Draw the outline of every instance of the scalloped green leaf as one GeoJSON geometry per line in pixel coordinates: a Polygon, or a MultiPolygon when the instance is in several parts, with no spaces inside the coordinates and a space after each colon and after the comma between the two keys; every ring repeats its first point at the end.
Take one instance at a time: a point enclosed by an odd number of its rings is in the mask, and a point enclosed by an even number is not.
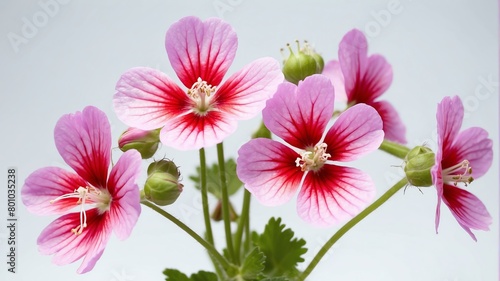
{"type": "Polygon", "coordinates": [[[198,272],[191,275],[190,280],[195,281],[218,281],[218,278],[216,274],[212,272],[204,271],[198,271],[198,272]]]}
{"type": "MultiPolygon", "coordinates": [[[[209,167],[207,165],[207,188],[208,192],[212,194],[220,200],[222,199],[220,177],[220,172],[219,165],[216,163],[209,167]]],[[[225,165],[226,178],[228,191],[229,196],[236,193],[243,184],[237,176],[236,171],[236,163],[234,159],[231,158],[226,160],[225,165]]],[[[194,182],[196,189],[201,189],[201,179],[200,175],[201,169],[199,166],[196,169],[196,175],[190,175],[189,178],[194,182]]]]}
{"type": "Polygon", "coordinates": [[[304,239],[294,238],[294,232],[290,229],[285,229],[285,224],[281,224],[281,218],[271,218],[265,227],[264,232],[260,235],[254,232],[253,237],[254,244],[259,247],[260,251],[266,256],[265,265],[263,272],[267,277],[295,277],[300,273],[297,268],[297,264],[304,261],[302,256],[308,250],[304,247],[306,243],[304,239]]]}
{"type": "Polygon", "coordinates": [[[190,281],[190,279],[184,274],[178,270],[174,269],[165,269],[163,272],[164,275],[166,275],[166,281],[190,281]]]}
{"type": "Polygon", "coordinates": [[[261,274],[265,267],[265,257],[264,252],[260,251],[258,247],[254,247],[248,254],[245,258],[241,267],[240,273],[242,277],[246,280],[252,280],[257,278],[261,274]]]}

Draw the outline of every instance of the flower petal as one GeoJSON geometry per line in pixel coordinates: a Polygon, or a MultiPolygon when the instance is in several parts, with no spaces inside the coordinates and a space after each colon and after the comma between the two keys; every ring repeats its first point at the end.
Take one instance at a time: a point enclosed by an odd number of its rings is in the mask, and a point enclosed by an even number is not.
{"type": "Polygon", "coordinates": [[[451,147],[458,134],[461,127],[464,114],[464,109],[461,101],[458,96],[450,97],[446,96],[438,105],[437,112],[437,123],[438,143],[438,147],[443,149],[443,155],[449,155],[451,147]]]}
{"type": "Polygon", "coordinates": [[[116,92],[113,98],[114,109],[119,119],[129,126],[145,130],[152,130],[160,128],[170,119],[182,114],[191,109],[190,100],[186,93],[178,86],[165,74],[155,69],[143,67],[137,67],[129,70],[122,75],[116,86],[116,92]]]}
{"type": "Polygon", "coordinates": [[[359,97],[355,99],[359,101],[357,102],[362,102],[375,99],[384,93],[388,89],[392,82],[393,74],[391,65],[389,64],[383,56],[375,54],[368,57],[367,65],[366,70],[361,81],[359,81],[360,85],[358,86],[361,91],[362,89],[362,96],[357,95],[359,97]]]}
{"type": "Polygon", "coordinates": [[[476,179],[485,174],[490,167],[493,159],[492,140],[488,138],[488,132],[481,128],[477,127],[473,127],[465,130],[459,133],[449,151],[449,153],[443,160],[443,168],[447,168],[462,162],[464,160],[468,160],[472,169],[472,173],[471,176],[476,179]]]}
{"type": "Polygon", "coordinates": [[[364,103],[370,103],[386,91],[392,82],[392,66],[387,62],[383,56],[377,55],[367,56],[367,39],[361,31],[354,29],[346,34],[339,45],[339,60],[345,81],[345,88],[349,102],[364,103]]]}
{"type": "Polygon", "coordinates": [[[213,101],[217,108],[230,114],[239,120],[252,118],[259,113],[265,106],[265,102],[276,92],[277,86],[284,80],[280,67],[279,62],[272,58],[261,58],[247,65],[241,70],[234,74],[226,81],[222,84],[215,94],[213,101]]]}
{"type": "Polygon", "coordinates": [[[308,147],[312,147],[320,141],[327,125],[333,114],[334,92],[333,86],[327,77],[322,75],[313,75],[306,78],[296,86],[286,81],[280,85],[275,95],[267,102],[262,114],[264,123],[268,129],[291,145],[295,147],[304,149],[308,147]]]}
{"type": "Polygon", "coordinates": [[[344,80],[344,76],[343,76],[339,61],[331,60],[325,64],[322,74],[328,77],[331,81],[334,87],[335,93],[335,102],[347,102],[347,97],[345,89],[344,80]]]}
{"type": "Polygon", "coordinates": [[[113,199],[109,211],[109,220],[113,228],[115,233],[120,240],[126,239],[130,234],[137,221],[141,211],[139,188],[135,182],[140,174],[141,162],[141,154],[135,150],[129,150],[122,155],[116,164],[111,170],[108,183],[108,189],[113,199]]]}
{"type": "Polygon", "coordinates": [[[110,124],[105,113],[93,106],[87,106],[83,111],[65,115],[60,118],[56,125],[54,132],[55,143],[58,150],[65,162],[77,172],[77,174],[95,187],[105,187],[108,173],[108,167],[110,162],[111,136],[110,124]]]}
{"type": "Polygon", "coordinates": [[[41,254],[54,255],[53,262],[58,265],[66,265],[84,257],[83,262],[76,272],[83,273],[90,271],[102,254],[111,233],[111,229],[105,215],[100,215],[97,209],[92,209],[87,211],[87,226],[80,235],[76,235],[70,230],[80,224],[80,213],[71,213],[63,216],[55,220],[44,229],[37,240],[41,254]]]}
{"type": "Polygon", "coordinates": [[[295,161],[299,155],[288,147],[276,141],[262,138],[250,140],[238,150],[237,167],[237,174],[241,181],[245,183],[245,188],[249,191],[263,204],[273,206],[279,205],[289,201],[294,195],[299,187],[302,177],[304,173],[295,165],[295,161]]]}
{"type": "Polygon", "coordinates": [[[321,226],[329,226],[350,219],[356,215],[371,202],[375,194],[375,187],[369,175],[359,170],[352,168],[333,165],[324,165],[318,172],[308,172],[297,200],[297,210],[300,217],[310,223],[321,226]]]}
{"type": "Polygon", "coordinates": [[[457,220],[458,222],[475,241],[478,241],[470,229],[489,230],[489,226],[492,222],[492,218],[483,203],[473,194],[467,191],[457,187],[445,184],[444,186],[443,199],[444,203],[448,206],[453,215],[457,220]]]}
{"type": "Polygon", "coordinates": [[[343,37],[339,45],[339,61],[342,71],[344,77],[345,89],[347,95],[348,101],[352,101],[358,98],[357,89],[359,81],[363,76],[365,72],[367,64],[367,42],[366,38],[362,32],[354,28],[343,37]]]}
{"type": "Polygon", "coordinates": [[[383,125],[383,130],[385,134],[385,139],[399,143],[403,144],[407,144],[406,135],[406,128],[401,119],[398,113],[394,107],[390,103],[386,101],[379,101],[368,104],[373,107],[379,114],[382,119],[383,125]]]}
{"type": "Polygon", "coordinates": [[[84,187],[88,185],[81,177],[73,173],[57,167],[46,167],[37,170],[28,176],[21,191],[22,199],[23,202],[29,211],[38,215],[60,214],[65,213],[69,210],[78,206],[77,203],[78,199],[74,198],[61,199],[51,203],[49,202],[65,194],[73,193],[79,187],[84,187]]]}
{"type": "Polygon", "coordinates": [[[357,104],[342,113],[327,133],[324,140],[328,147],[326,152],[332,156],[329,160],[340,161],[353,161],[368,153],[378,149],[384,138],[384,133],[382,130],[382,121],[378,113],[371,107],[365,104],[357,104]]]}
{"type": "Polygon", "coordinates": [[[172,25],[166,33],[165,45],[170,62],[177,75],[184,85],[189,88],[200,78],[209,84],[215,86],[219,85],[233,60],[237,49],[237,36],[234,30],[228,23],[216,18],[210,18],[203,22],[198,17],[190,16],[182,19],[172,25]]]}
{"type": "Polygon", "coordinates": [[[168,121],[160,132],[160,139],[163,144],[181,150],[189,150],[198,149],[202,147],[207,147],[212,146],[222,141],[236,130],[237,126],[237,121],[231,118],[225,113],[218,111],[209,111],[204,115],[202,116],[192,112],[168,121]]]}

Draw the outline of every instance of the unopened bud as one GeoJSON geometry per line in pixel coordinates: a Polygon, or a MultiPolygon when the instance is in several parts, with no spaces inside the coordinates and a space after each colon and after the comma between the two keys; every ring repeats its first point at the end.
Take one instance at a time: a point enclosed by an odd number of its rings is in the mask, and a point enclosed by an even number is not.
{"type": "Polygon", "coordinates": [[[179,196],[183,189],[183,185],[179,181],[180,173],[174,163],[169,160],[162,160],[152,163],[148,168],[148,176],[144,188],[144,197],[148,200],[158,205],[163,206],[174,203],[179,196]]]}
{"type": "Polygon", "coordinates": [[[289,56],[284,62],[282,71],[284,75],[286,80],[297,85],[299,81],[306,79],[305,78],[314,74],[321,74],[323,70],[324,66],[324,60],[319,54],[315,52],[313,48],[306,42],[303,48],[300,47],[298,39],[297,42],[297,53],[294,53],[292,49],[289,44],[287,46],[290,52],[289,56]]]}
{"type": "Polygon", "coordinates": [[[434,165],[435,161],[435,155],[432,150],[426,147],[422,146],[418,146],[409,151],[405,159],[405,165],[404,170],[408,181],[411,185],[419,187],[427,187],[433,185],[431,173],[431,169],[434,165]]]}
{"type": "Polygon", "coordinates": [[[131,149],[136,149],[140,153],[142,158],[145,159],[151,158],[154,155],[158,148],[159,142],[159,135],[160,129],[153,130],[149,131],[145,131],[140,129],[129,127],[120,137],[118,143],[120,149],[124,152],[131,149]]]}

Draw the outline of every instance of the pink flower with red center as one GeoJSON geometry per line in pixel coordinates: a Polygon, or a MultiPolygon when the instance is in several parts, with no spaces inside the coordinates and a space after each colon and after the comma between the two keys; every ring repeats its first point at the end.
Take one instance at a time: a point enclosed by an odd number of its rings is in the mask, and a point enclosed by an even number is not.
{"type": "Polygon", "coordinates": [[[383,56],[376,54],[369,56],[367,54],[368,46],[366,38],[362,32],[354,28],[344,36],[339,46],[339,61],[334,60],[330,61],[325,65],[323,73],[331,78],[334,84],[337,97],[342,100],[347,99],[347,104],[350,106],[355,104],[364,103],[369,105],[376,109],[383,121],[383,128],[386,139],[392,141],[400,143],[406,143],[406,139],[405,135],[406,129],[396,110],[389,102],[376,100],[390,87],[393,75],[391,66],[383,56]]]}
{"type": "Polygon", "coordinates": [[[369,175],[357,169],[340,165],[340,162],[353,161],[378,148],[383,140],[382,121],[376,111],[371,107],[364,104],[355,105],[340,115],[333,125],[326,131],[328,123],[333,113],[334,105],[334,89],[329,79],[322,75],[311,75],[297,85],[287,82],[281,84],[273,97],[268,101],[263,111],[263,121],[270,131],[285,141],[286,144],[273,140],[261,138],[254,139],[243,145],[238,152],[237,173],[247,189],[262,203],[268,205],[278,205],[289,201],[300,188],[296,209],[301,218],[316,225],[331,225],[354,216],[371,201],[375,193],[375,187],[369,175]]]}
{"type": "Polygon", "coordinates": [[[438,145],[435,164],[431,171],[433,183],[436,187],[438,198],[436,213],[436,233],[439,225],[441,200],[446,204],[460,225],[473,239],[477,241],[470,229],[489,230],[489,226],[492,222],[492,218],[483,203],[473,194],[457,186],[461,183],[467,185],[487,172],[492,163],[493,152],[492,147],[492,140],[488,138],[488,134],[483,128],[473,127],[459,132],[461,127],[464,114],[463,105],[459,97],[446,97],[438,104],[437,117],[438,145]]]}
{"type": "Polygon", "coordinates": [[[89,106],[81,112],[65,115],[57,122],[54,133],[56,147],[64,160],[75,172],[71,172],[58,167],[47,167],[37,170],[28,176],[22,189],[22,199],[29,211],[39,215],[61,214],[61,216],[46,227],[40,235],[37,242],[41,253],[53,256],[53,262],[61,266],[83,258],[83,262],[78,269],[78,274],[90,271],[102,254],[112,231],[122,240],[129,236],[141,212],[139,190],[135,182],[140,172],[141,156],[137,151],[131,150],[124,153],[113,167],[108,175],[111,153],[111,132],[109,122],[105,114],[97,108],[89,106]]]}
{"type": "Polygon", "coordinates": [[[276,90],[277,85],[284,80],[280,69],[279,62],[272,58],[262,58],[254,61],[222,82],[223,78],[234,59],[237,47],[237,36],[231,26],[219,19],[212,18],[203,22],[197,17],[185,17],[170,27],[166,35],[166,50],[171,64],[178,77],[187,89],[183,90],[167,75],[157,70],[144,67],[129,69],[118,81],[114,98],[114,108],[119,119],[129,126],[145,130],[161,128],[160,139],[164,144],[181,150],[196,149],[217,144],[236,130],[237,121],[254,117],[264,108],[265,102],[276,90]]]}

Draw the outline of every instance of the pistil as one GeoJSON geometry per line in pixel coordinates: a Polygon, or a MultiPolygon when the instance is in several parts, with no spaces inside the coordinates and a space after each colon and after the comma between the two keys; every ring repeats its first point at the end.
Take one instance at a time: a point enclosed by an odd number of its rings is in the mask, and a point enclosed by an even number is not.
{"type": "Polygon", "coordinates": [[[196,81],[188,91],[188,95],[196,104],[196,109],[199,111],[197,112],[202,114],[206,112],[210,109],[210,99],[211,95],[215,92],[216,88],[215,86],[210,85],[205,81],[198,77],[197,83],[196,81]]]}
{"type": "Polygon", "coordinates": [[[322,143],[317,145],[311,150],[307,150],[299,154],[302,156],[298,157],[295,162],[297,167],[301,167],[301,171],[316,171],[320,169],[324,164],[331,156],[329,153],[326,153],[327,145],[328,144],[322,143]]]}

